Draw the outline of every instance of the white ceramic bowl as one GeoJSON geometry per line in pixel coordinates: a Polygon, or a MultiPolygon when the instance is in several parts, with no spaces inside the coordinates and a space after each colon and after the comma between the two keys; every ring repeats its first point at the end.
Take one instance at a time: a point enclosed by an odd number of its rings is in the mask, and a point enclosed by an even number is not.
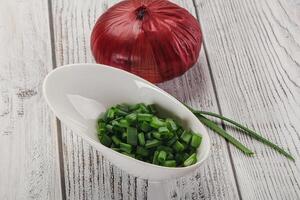
{"type": "Polygon", "coordinates": [[[119,69],[103,65],[95,64],[72,64],[67,66],[59,67],[48,74],[44,81],[43,89],[45,99],[57,117],[70,128],[75,132],[79,134],[106,157],[111,162],[120,168],[135,176],[155,181],[159,181],[183,176],[192,172],[200,166],[209,155],[210,145],[209,137],[205,128],[199,121],[183,104],[167,93],[149,82],[139,77],[119,69]],[[161,109],[159,113],[176,119],[182,126],[202,135],[202,142],[197,152],[198,162],[192,166],[176,168],[172,168],[159,166],[140,161],[124,155],[102,145],[97,138],[96,129],[96,122],[98,117],[109,107],[116,104],[123,103],[135,104],[141,102],[148,104],[157,104],[161,109]]]}

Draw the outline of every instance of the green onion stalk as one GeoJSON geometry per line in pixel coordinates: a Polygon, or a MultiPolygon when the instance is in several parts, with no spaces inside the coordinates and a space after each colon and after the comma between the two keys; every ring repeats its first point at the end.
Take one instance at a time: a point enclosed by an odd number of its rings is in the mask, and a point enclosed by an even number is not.
{"type": "Polygon", "coordinates": [[[224,138],[230,143],[240,150],[245,154],[250,156],[254,155],[254,152],[242,144],[228,133],[228,132],[213,121],[207,118],[206,116],[214,117],[222,120],[238,128],[243,133],[244,133],[254,139],[268,146],[283,155],[287,158],[293,161],[295,161],[295,160],[292,155],[280,147],[269,140],[265,138],[260,134],[233,120],[218,114],[210,112],[194,110],[194,109],[187,105],[184,105],[189,109],[190,109],[197,118],[206,126],[224,138]]]}

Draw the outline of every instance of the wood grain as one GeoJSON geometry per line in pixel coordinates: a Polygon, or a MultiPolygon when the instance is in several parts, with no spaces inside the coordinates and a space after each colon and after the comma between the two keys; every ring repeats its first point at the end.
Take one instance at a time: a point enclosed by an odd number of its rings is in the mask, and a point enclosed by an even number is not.
{"type": "MultiPolygon", "coordinates": [[[[95,150],[81,139],[65,127],[63,127],[63,148],[66,190],[66,199],[147,199],[147,181],[130,176],[116,167],[112,165],[95,150]]],[[[83,1],[77,0],[73,1],[69,0],[53,0],[52,5],[54,28],[56,57],[58,66],[65,64],[79,62],[94,62],[90,52],[89,41],[91,30],[97,18],[109,7],[118,1],[101,1],[91,0],[83,1]]],[[[193,174],[174,181],[170,181],[167,186],[170,199],[239,199],[238,193],[227,148],[227,144],[212,132],[210,132],[212,143],[212,151],[211,156],[203,167],[193,174]]],[[[213,111],[218,112],[217,105],[206,59],[205,52],[202,51],[199,62],[188,72],[183,76],[159,85],[162,88],[179,99],[197,108],[203,108],[213,111]]],[[[192,1],[183,1],[179,0],[175,2],[188,9],[191,13],[195,14],[195,9],[192,1]]]]}
{"type": "Polygon", "coordinates": [[[262,133],[273,141],[291,152],[296,159],[295,164],[272,150],[243,135],[236,134],[237,137],[256,152],[255,158],[248,158],[230,146],[239,189],[243,199],[300,199],[300,193],[300,75],[300,1],[286,0],[256,0],[252,1],[240,0],[196,0],[198,13],[204,32],[205,44],[222,114],[229,116],[248,125],[262,133]]]}
{"type": "Polygon", "coordinates": [[[42,82],[46,74],[52,69],[51,50],[49,29],[47,0],[32,0],[22,1],[12,0],[10,1],[1,1],[0,12],[0,125],[0,199],[4,200],[23,199],[57,199],[61,199],[61,194],[59,168],[58,160],[55,118],[50,112],[42,96],[42,82]]]}

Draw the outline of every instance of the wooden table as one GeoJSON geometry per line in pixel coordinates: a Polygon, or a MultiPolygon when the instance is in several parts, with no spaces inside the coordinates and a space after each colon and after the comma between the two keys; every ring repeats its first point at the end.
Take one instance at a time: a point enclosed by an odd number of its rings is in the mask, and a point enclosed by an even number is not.
{"type": "MultiPolygon", "coordinates": [[[[204,36],[204,43],[198,63],[183,76],[158,85],[163,89],[188,104],[200,109],[220,113],[235,119],[259,131],[266,137],[288,150],[296,157],[296,163],[292,162],[265,146],[227,126],[227,130],[256,152],[255,157],[248,157],[211,131],[212,147],[211,155],[205,164],[194,174],[169,182],[167,186],[170,199],[262,199],[288,199],[293,200],[300,199],[300,0],[172,0],[188,10],[200,21],[204,36]]],[[[42,96],[42,83],[46,74],[54,68],[69,63],[94,62],[89,48],[91,30],[97,18],[109,7],[116,3],[116,0],[2,0],[0,6],[0,196],[0,200],[23,199],[147,199],[148,181],[131,176],[112,165],[98,152],[58,121],[48,108],[42,96]]]]}

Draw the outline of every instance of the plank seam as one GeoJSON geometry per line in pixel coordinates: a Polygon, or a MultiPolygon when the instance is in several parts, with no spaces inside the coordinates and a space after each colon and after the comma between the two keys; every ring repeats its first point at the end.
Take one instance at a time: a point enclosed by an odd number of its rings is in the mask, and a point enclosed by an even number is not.
{"type": "MultiPolygon", "coordinates": [[[[219,100],[219,96],[218,95],[214,78],[211,67],[210,60],[208,54],[208,53],[204,39],[203,35],[203,31],[202,33],[203,43],[203,49],[205,52],[205,57],[207,62],[210,78],[211,76],[211,79],[213,90],[215,94],[215,97],[217,105],[218,112],[222,115],[222,112],[219,100]]],[[[237,177],[237,174],[233,161],[231,149],[230,149],[228,141],[226,139],[226,144],[229,155],[230,162],[232,170],[235,183],[237,189],[238,197],[242,200],[242,197],[240,189],[239,184],[237,177]]],[[[199,22],[200,22],[200,19],[197,7],[195,0],[192,0],[195,11],[196,17],[199,22]]],[[[222,128],[226,130],[225,123],[224,125],[223,119],[221,122],[222,128]]],[[[201,27],[201,24],[200,25],[201,27]]]]}
{"type": "MultiPolygon", "coordinates": [[[[61,194],[62,199],[65,200],[66,198],[65,180],[64,169],[63,149],[62,140],[62,133],[60,120],[57,117],[56,120],[56,125],[57,129],[56,130],[57,134],[58,148],[58,152],[60,172],[61,194]]],[[[51,0],[48,0],[48,14],[49,22],[50,40],[51,52],[53,68],[54,70],[57,66],[55,65],[57,65],[55,51],[55,45],[54,28],[52,8],[52,4],[51,0]]]]}

